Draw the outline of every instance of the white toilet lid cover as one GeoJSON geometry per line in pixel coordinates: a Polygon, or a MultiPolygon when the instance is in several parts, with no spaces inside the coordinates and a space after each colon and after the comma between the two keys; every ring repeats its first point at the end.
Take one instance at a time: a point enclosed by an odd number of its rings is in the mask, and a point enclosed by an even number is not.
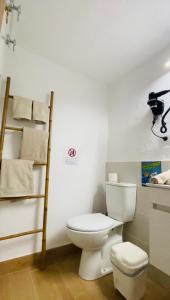
{"type": "Polygon", "coordinates": [[[117,221],[100,213],[93,213],[89,214],[86,214],[74,217],[68,220],[67,225],[68,228],[79,231],[92,232],[94,232],[104,230],[110,228],[115,227],[122,224],[122,222],[117,221]]]}

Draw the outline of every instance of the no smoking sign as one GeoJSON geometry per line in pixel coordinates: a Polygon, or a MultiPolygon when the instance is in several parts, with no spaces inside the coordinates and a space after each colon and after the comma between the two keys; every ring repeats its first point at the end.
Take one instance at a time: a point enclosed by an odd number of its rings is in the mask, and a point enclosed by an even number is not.
{"type": "Polygon", "coordinates": [[[71,147],[67,150],[65,160],[65,164],[67,165],[77,165],[77,150],[75,148],[71,147]]]}
{"type": "Polygon", "coordinates": [[[68,151],[69,158],[70,157],[75,157],[76,155],[76,150],[74,148],[70,148],[68,151]]]}

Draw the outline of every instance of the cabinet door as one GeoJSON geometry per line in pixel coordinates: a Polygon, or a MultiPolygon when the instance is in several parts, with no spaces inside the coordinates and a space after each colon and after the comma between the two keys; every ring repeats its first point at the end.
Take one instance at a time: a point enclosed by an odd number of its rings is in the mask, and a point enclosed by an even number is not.
{"type": "Polygon", "coordinates": [[[5,0],[0,0],[0,31],[1,29],[2,21],[5,8],[5,0]]]}
{"type": "Polygon", "coordinates": [[[150,263],[165,273],[170,276],[170,232],[169,234],[170,228],[170,205],[169,207],[161,205],[157,205],[152,209],[150,217],[150,263]]]}

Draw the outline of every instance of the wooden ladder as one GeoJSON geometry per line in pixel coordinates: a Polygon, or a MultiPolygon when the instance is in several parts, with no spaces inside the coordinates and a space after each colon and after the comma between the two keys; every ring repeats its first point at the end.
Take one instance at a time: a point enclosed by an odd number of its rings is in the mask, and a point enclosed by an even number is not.
{"type": "MultiPolygon", "coordinates": [[[[41,250],[42,258],[42,267],[45,268],[46,263],[45,265],[46,259],[45,261],[46,253],[46,240],[47,218],[48,202],[49,180],[50,163],[51,145],[51,139],[52,121],[53,105],[54,97],[54,93],[55,92],[51,91],[50,100],[49,111],[48,140],[47,163],[34,163],[34,166],[45,166],[46,168],[45,183],[45,193],[43,194],[32,195],[12,197],[6,197],[4,198],[0,197],[0,201],[18,200],[33,199],[44,199],[43,225],[43,227],[39,229],[32,230],[11,235],[0,237],[0,241],[19,237],[38,233],[42,232],[42,252],[41,250]]],[[[11,80],[10,77],[7,77],[6,86],[5,96],[4,101],[2,118],[1,125],[0,148],[0,162],[2,161],[3,153],[4,139],[6,130],[23,132],[23,128],[14,127],[8,126],[6,125],[8,108],[9,100],[9,98],[13,99],[13,97],[10,93],[10,84],[11,80]]]]}

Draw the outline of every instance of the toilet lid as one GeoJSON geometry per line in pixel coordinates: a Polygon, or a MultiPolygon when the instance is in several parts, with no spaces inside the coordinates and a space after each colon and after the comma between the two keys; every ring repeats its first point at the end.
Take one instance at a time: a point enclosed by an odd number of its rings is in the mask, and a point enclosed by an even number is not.
{"type": "Polygon", "coordinates": [[[67,226],[69,228],[77,231],[94,232],[99,231],[111,228],[116,227],[122,224],[122,222],[115,220],[100,213],[93,213],[89,214],[86,214],[74,217],[69,220],[68,219],[67,226]]]}

